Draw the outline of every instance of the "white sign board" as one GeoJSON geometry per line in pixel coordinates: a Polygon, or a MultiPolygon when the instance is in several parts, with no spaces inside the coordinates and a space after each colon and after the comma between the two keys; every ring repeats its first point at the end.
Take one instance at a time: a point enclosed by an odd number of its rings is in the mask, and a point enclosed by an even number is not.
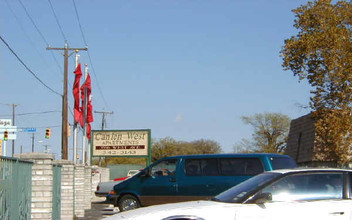
{"type": "Polygon", "coordinates": [[[101,131],[92,131],[92,157],[101,156],[147,156],[149,151],[150,146],[150,130],[134,130],[112,131],[103,130],[101,131]]]}
{"type": "Polygon", "coordinates": [[[10,119],[0,119],[0,127],[5,127],[13,125],[12,124],[12,120],[10,119]]]}
{"type": "Polygon", "coordinates": [[[8,126],[4,127],[0,127],[0,132],[8,131],[9,132],[17,132],[18,131],[17,126],[8,126]]]}

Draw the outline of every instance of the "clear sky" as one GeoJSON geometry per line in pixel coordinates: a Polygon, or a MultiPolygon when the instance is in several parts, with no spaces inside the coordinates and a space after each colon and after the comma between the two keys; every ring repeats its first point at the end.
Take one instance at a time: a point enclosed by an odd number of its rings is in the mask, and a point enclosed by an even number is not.
{"type": "MultiPolygon", "coordinates": [[[[291,10],[308,2],[301,0],[107,0],[0,0],[0,30],[1,36],[24,63],[32,70],[35,75],[54,91],[63,93],[63,55],[58,51],[46,51],[47,43],[53,47],[64,47],[66,39],[70,47],[85,47],[87,42],[89,53],[80,51],[82,65],[87,63],[92,80],[93,107],[95,111],[113,111],[113,115],[107,115],[106,129],[112,130],[125,129],[151,129],[153,138],[173,137],[177,140],[191,141],[201,139],[208,139],[216,141],[221,145],[224,152],[232,152],[234,144],[240,142],[242,138],[251,138],[253,129],[241,121],[241,116],[248,116],[258,113],[272,112],[285,114],[293,119],[308,113],[310,109],[301,109],[300,105],[308,105],[311,89],[305,81],[301,82],[289,71],[284,71],[281,66],[282,60],[279,53],[286,39],[298,32],[293,26],[294,16],[291,10]],[[79,23],[75,11],[74,2],[78,13],[79,23]]],[[[29,72],[23,66],[4,44],[0,40],[0,75],[2,92],[0,96],[0,119],[11,118],[12,108],[7,104],[17,104],[15,124],[19,127],[35,127],[35,151],[43,152],[45,143],[59,156],[61,149],[61,97],[44,86],[29,72]],[[44,138],[45,127],[52,127],[52,138],[48,140],[44,138]]],[[[19,153],[21,145],[24,152],[31,152],[32,134],[27,132],[18,132],[15,144],[15,153],[19,153]]],[[[69,107],[73,109],[72,87],[74,76],[74,54],[69,58],[69,107]]],[[[101,129],[102,114],[94,114],[93,130],[101,129]]],[[[70,155],[72,155],[72,136],[69,140],[70,155]]],[[[73,122],[71,113],[68,121],[73,122]]]]}

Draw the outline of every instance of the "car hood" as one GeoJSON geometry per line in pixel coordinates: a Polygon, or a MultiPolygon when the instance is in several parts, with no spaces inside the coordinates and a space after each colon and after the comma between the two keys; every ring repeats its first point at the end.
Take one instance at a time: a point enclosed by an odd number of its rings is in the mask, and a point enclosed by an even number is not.
{"type": "Polygon", "coordinates": [[[236,213],[236,209],[241,207],[244,205],[238,204],[224,203],[220,202],[210,201],[193,201],[191,202],[173,203],[153,206],[122,212],[108,218],[108,220],[129,219],[133,219],[137,220],[141,219],[145,220],[147,219],[151,219],[155,220],[162,219],[173,216],[188,216],[204,218],[204,219],[211,220],[211,219],[218,220],[221,215],[221,220],[230,219],[235,219],[236,213]],[[223,216],[227,216],[224,219],[223,216]]]}

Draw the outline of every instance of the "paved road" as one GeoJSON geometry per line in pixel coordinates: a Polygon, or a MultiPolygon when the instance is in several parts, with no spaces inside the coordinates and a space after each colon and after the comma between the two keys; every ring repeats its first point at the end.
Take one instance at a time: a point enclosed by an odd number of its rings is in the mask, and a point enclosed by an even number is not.
{"type": "Polygon", "coordinates": [[[77,220],[100,220],[112,215],[118,213],[118,210],[114,209],[115,208],[111,205],[105,203],[105,202],[101,200],[99,201],[93,201],[92,204],[92,208],[88,210],[85,211],[85,217],[81,218],[77,218],[77,220]]]}

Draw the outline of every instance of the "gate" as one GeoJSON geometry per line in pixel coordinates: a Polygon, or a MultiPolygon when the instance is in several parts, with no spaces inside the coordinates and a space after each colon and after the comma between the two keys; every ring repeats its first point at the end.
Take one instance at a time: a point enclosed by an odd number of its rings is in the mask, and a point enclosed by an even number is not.
{"type": "Polygon", "coordinates": [[[61,166],[59,165],[54,164],[53,167],[53,196],[52,219],[54,220],[60,220],[61,216],[61,166]]]}
{"type": "Polygon", "coordinates": [[[5,220],[15,219],[22,220],[29,220],[31,217],[31,202],[32,180],[32,167],[33,163],[31,162],[20,160],[16,158],[4,157],[0,157],[0,219],[5,220]]]}

